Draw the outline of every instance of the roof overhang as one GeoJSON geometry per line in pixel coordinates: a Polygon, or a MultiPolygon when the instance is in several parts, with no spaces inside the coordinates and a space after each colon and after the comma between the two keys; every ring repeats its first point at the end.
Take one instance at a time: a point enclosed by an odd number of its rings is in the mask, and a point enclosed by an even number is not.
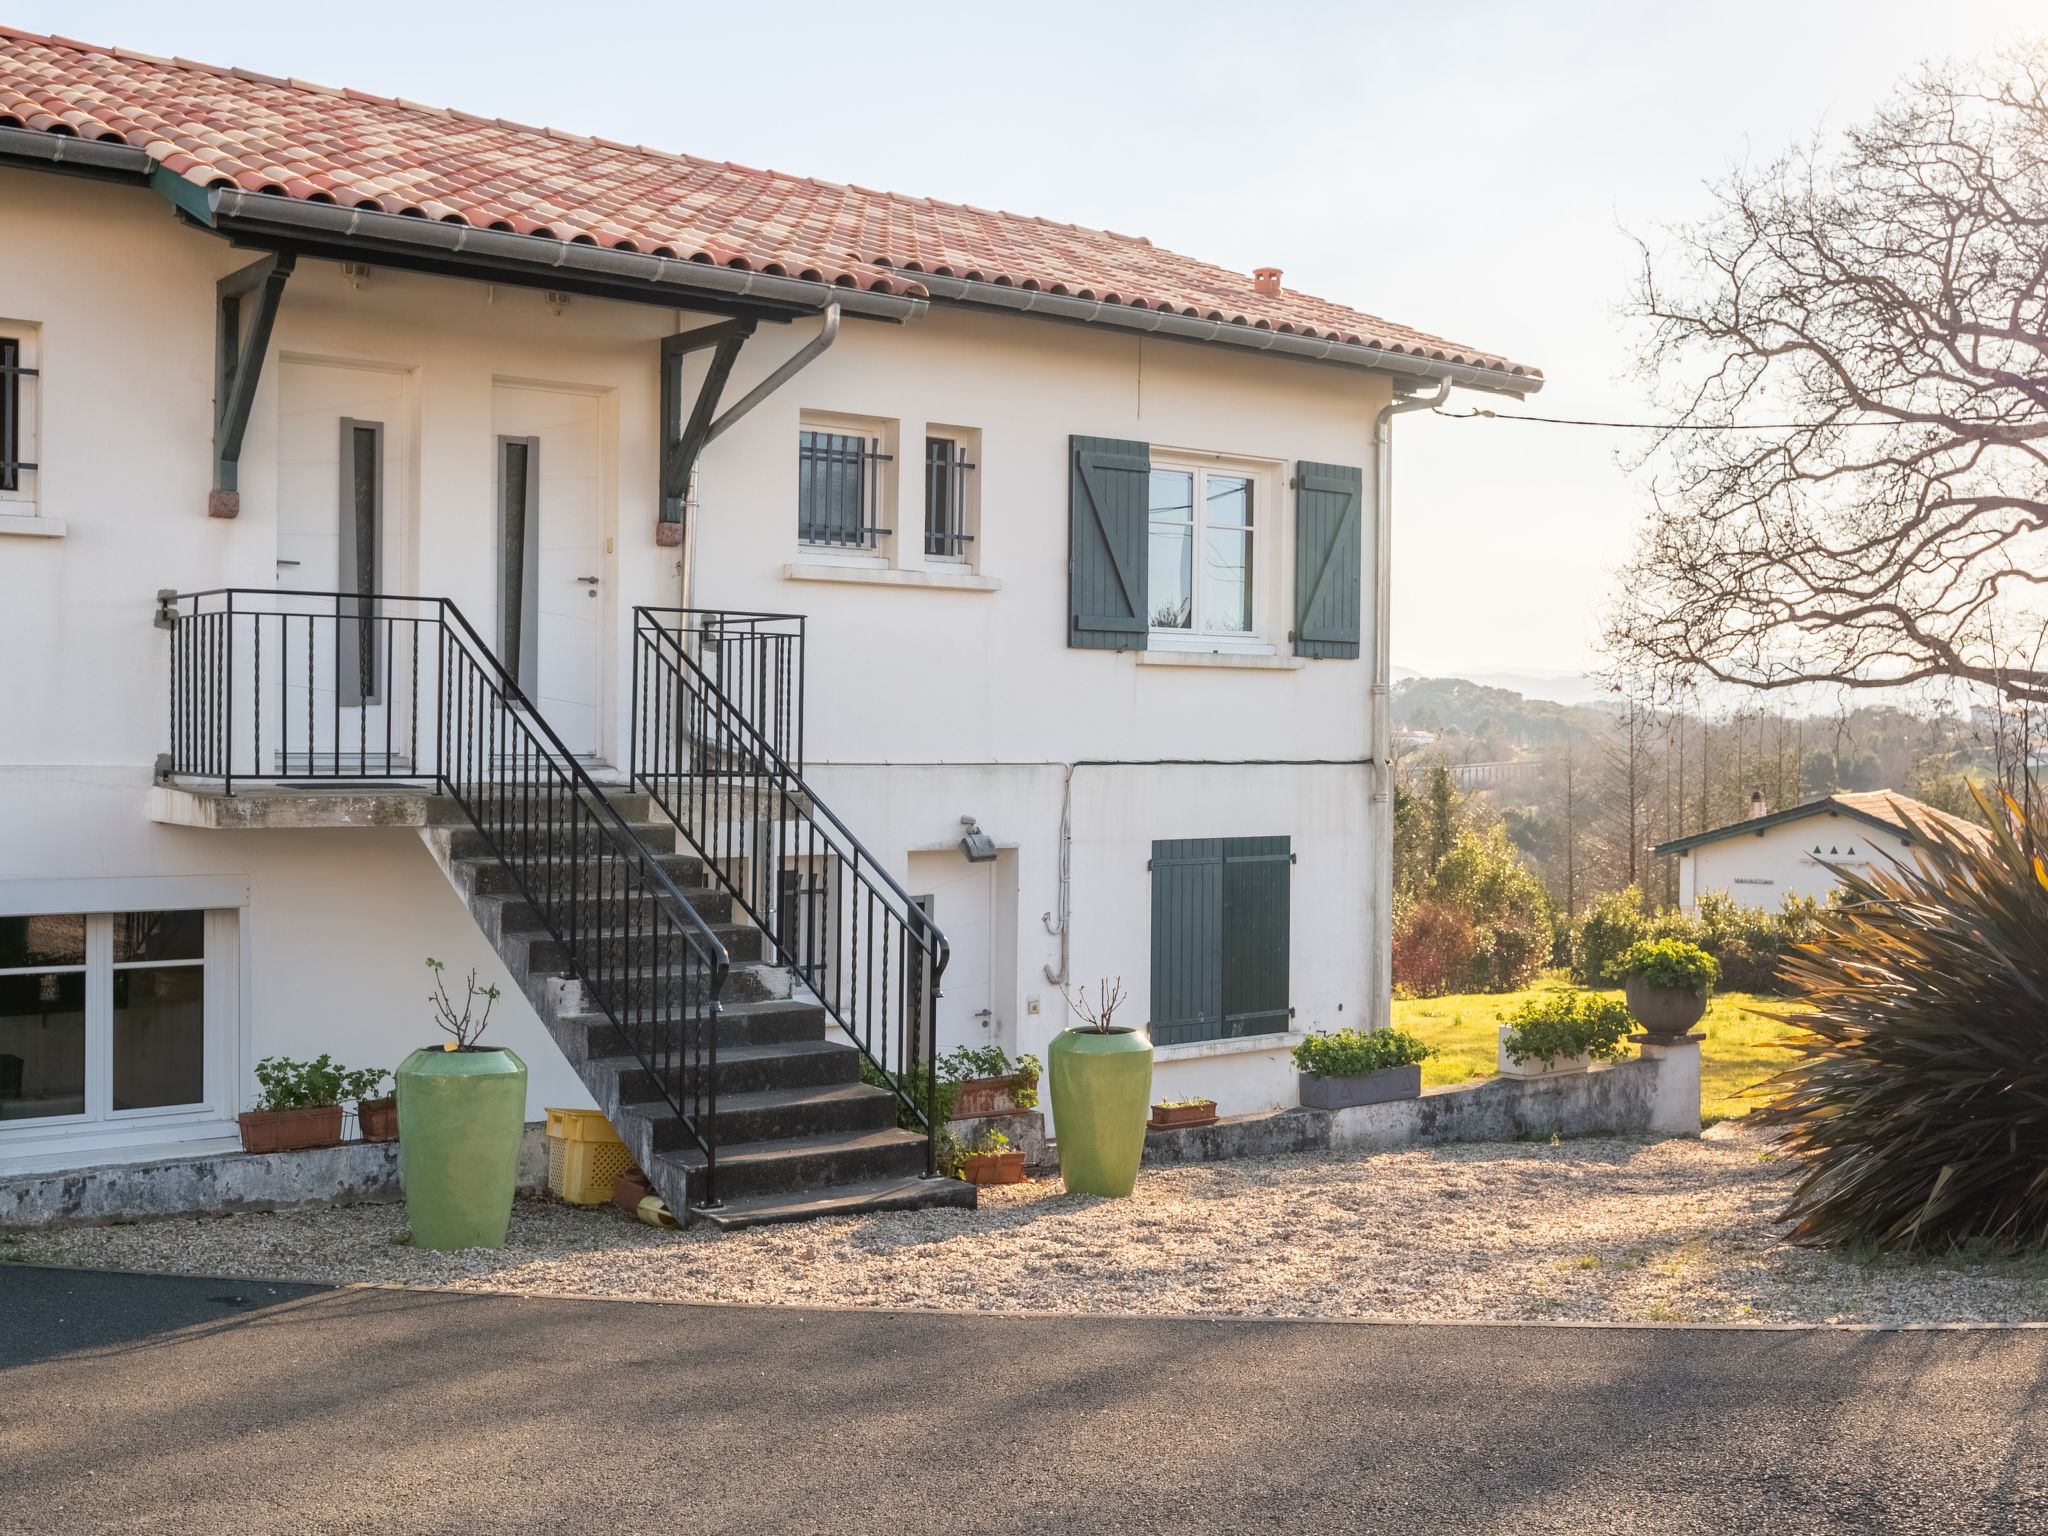
{"type": "Polygon", "coordinates": [[[1656,845],[1651,850],[1654,855],[1681,854],[1701,845],[1748,835],[1759,835],[1778,826],[1821,815],[1844,817],[1896,838],[1908,845],[1926,841],[1918,832],[1868,814],[1831,799],[1824,799],[1656,845]]]}

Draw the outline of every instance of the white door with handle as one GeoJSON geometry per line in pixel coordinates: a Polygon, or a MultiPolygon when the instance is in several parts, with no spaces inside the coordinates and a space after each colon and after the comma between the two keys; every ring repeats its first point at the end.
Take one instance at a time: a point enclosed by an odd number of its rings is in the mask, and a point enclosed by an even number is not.
{"type": "Polygon", "coordinates": [[[912,852],[907,860],[908,891],[925,900],[929,913],[946,937],[952,952],[942,980],[942,996],[938,1010],[938,1049],[941,1054],[963,1045],[975,1048],[1006,1042],[1004,1020],[996,1013],[994,984],[993,899],[994,862],[971,863],[957,852],[912,852]]]}
{"type": "Polygon", "coordinates": [[[602,738],[604,638],[609,632],[605,548],[607,478],[604,471],[601,397],[591,393],[501,383],[493,389],[495,556],[491,639],[500,658],[565,746],[581,757],[599,756],[602,738]]]}

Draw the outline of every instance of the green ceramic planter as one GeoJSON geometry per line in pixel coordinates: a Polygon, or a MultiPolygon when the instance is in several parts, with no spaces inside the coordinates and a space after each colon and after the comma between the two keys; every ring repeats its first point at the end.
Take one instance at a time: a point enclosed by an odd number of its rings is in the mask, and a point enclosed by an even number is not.
{"type": "Polygon", "coordinates": [[[1048,1052],[1048,1075],[1062,1178],[1068,1192],[1124,1197],[1132,1193],[1142,1156],[1150,1104],[1153,1046],[1144,1031],[1119,1029],[1104,1033],[1085,1030],[1065,1030],[1053,1040],[1048,1052]]]}
{"type": "Polygon", "coordinates": [[[433,1251],[504,1245],[516,1184],[526,1101],[527,1067],[515,1053],[501,1049],[444,1050],[430,1047],[413,1052],[395,1072],[401,1172],[413,1245],[433,1251]]]}

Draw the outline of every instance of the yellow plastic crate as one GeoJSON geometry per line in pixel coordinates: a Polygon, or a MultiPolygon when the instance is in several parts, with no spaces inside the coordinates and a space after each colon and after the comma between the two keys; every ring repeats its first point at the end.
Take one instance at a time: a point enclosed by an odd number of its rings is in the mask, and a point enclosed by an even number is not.
{"type": "Polygon", "coordinates": [[[610,1200],[616,1175],[635,1166],[628,1150],[605,1116],[597,1110],[546,1109],[549,1150],[549,1187],[557,1196],[573,1204],[596,1204],[610,1200]]]}

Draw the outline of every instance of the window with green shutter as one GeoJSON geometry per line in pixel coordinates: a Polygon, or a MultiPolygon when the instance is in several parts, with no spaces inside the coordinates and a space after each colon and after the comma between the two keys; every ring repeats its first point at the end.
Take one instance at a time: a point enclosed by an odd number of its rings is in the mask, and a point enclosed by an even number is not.
{"type": "Polygon", "coordinates": [[[1070,438],[1070,607],[1068,646],[1117,650],[1147,648],[1148,559],[1150,448],[1144,442],[1077,436],[1070,438]]]}
{"type": "Polygon", "coordinates": [[[1363,475],[1359,468],[1301,461],[1296,473],[1296,530],[1294,654],[1309,658],[1356,658],[1361,656],[1362,615],[1363,475]]]}
{"type": "Polygon", "coordinates": [[[1151,1035],[1156,1046],[1286,1031],[1288,1025],[1291,846],[1288,837],[1155,840],[1152,861],[1152,934],[1151,1035]]]}

